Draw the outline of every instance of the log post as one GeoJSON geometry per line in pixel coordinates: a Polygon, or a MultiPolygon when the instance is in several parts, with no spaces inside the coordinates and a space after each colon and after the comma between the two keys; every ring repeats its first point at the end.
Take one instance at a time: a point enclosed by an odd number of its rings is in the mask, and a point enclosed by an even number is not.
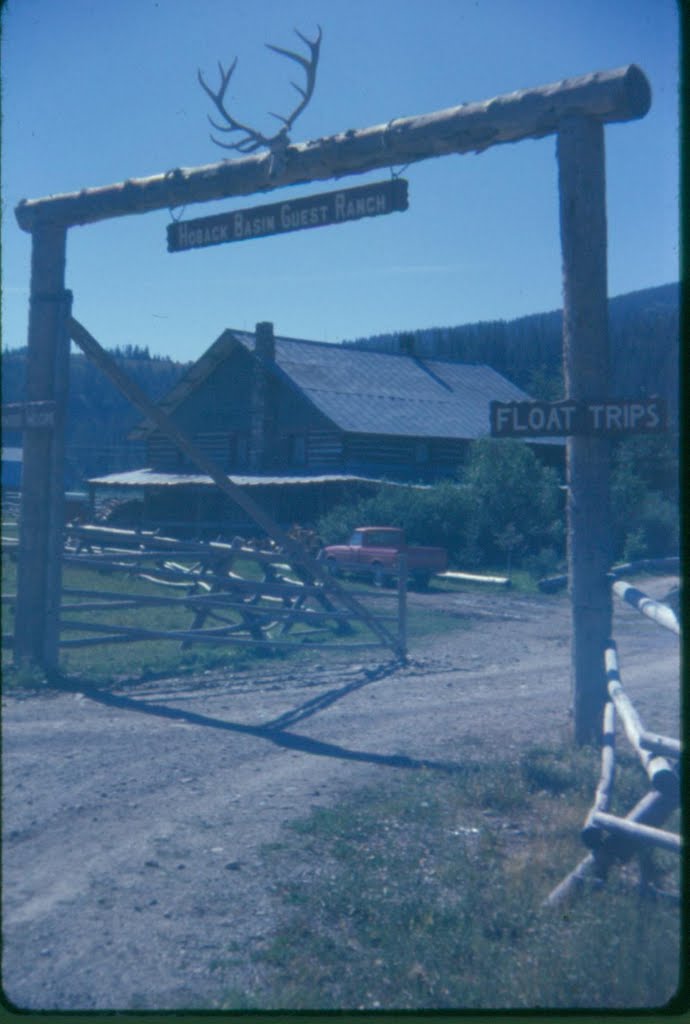
{"type": "Polygon", "coordinates": [[[398,644],[403,660],[406,660],[407,654],[407,599],[408,577],[408,562],[406,554],[402,552],[398,556],[398,644]]]}
{"type": "MultiPolygon", "coordinates": [[[[563,355],[566,395],[569,400],[598,400],[606,397],[610,379],[607,294],[607,231],[606,226],[604,128],[600,121],[574,114],[563,120],[557,138],[563,280],[563,355]]],[[[598,740],[606,692],[604,649],[611,633],[612,601],[607,571],[611,563],[610,497],[610,440],[599,437],[571,436],[567,442],[568,528],[568,558],[572,622],[571,675],[575,742],[580,745],[598,740]]]]}
{"type": "Polygon", "coordinates": [[[42,221],[33,231],[27,367],[27,401],[55,401],[53,429],[27,428],[24,435],[23,473],[19,545],[20,572],[18,576],[14,652],[15,664],[29,661],[51,671],[57,667],[58,655],[62,539],[64,510],[64,437],[67,401],[70,347],[67,322],[70,315],[71,295],[64,290],[66,247],[66,228],[42,221]]]}
{"type": "Polygon", "coordinates": [[[604,711],[600,777],[595,794],[593,805],[589,812],[582,830],[581,835],[584,845],[594,849],[599,845],[602,838],[602,830],[593,823],[593,815],[598,811],[608,812],[611,801],[615,776],[615,745],[616,711],[614,702],[610,700],[606,703],[604,711]]]}

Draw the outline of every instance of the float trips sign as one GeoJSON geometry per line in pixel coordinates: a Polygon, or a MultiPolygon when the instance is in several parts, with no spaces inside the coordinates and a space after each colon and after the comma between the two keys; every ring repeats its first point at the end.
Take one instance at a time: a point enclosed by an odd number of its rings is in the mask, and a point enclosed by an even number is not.
{"type": "Polygon", "coordinates": [[[505,402],[491,401],[490,406],[491,437],[536,437],[590,435],[609,435],[663,432],[668,426],[667,407],[665,401],[656,397],[651,399],[625,400],[614,399],[597,401],[565,401],[554,403],[533,401],[505,402]]]}
{"type": "Polygon", "coordinates": [[[259,206],[194,220],[172,222],[167,229],[168,251],[175,252],[291,232],[311,228],[343,223],[408,209],[407,181],[397,178],[391,180],[268,205],[259,206]]]}

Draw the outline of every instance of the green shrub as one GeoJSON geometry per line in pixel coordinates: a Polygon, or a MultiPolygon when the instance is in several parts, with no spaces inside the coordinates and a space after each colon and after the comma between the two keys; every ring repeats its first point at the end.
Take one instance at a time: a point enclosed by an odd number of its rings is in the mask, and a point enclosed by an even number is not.
{"type": "Polygon", "coordinates": [[[677,554],[679,542],[679,516],[676,465],[668,440],[652,438],[633,438],[618,445],[614,454],[612,473],[611,498],[614,559],[633,560],[648,557],[660,557],[677,554]]]}
{"type": "MultiPolygon", "coordinates": [[[[474,442],[460,478],[425,488],[384,487],[374,496],[335,508],[318,522],[318,530],[326,543],[343,542],[358,525],[390,525],[404,528],[410,543],[439,545],[447,548],[452,564],[465,568],[488,566],[505,569],[524,568],[537,577],[558,571],[564,555],[565,510],[557,472],[543,464],[531,448],[520,441],[487,438],[474,442]]],[[[679,541],[677,458],[671,439],[663,436],[632,438],[618,443],[614,450],[611,493],[611,515],[614,560],[664,556],[677,553],[679,541]]]]}
{"type": "Polygon", "coordinates": [[[558,550],[554,547],[546,547],[541,549],[535,554],[526,556],[524,560],[524,568],[529,572],[531,576],[538,580],[548,576],[555,575],[559,570],[563,568],[563,550],[558,550]]]}
{"type": "Polygon", "coordinates": [[[452,564],[468,567],[483,565],[521,566],[527,557],[547,559],[550,565],[559,559],[563,544],[563,514],[557,473],[543,465],[531,449],[520,442],[485,439],[474,444],[461,481],[446,481],[427,488],[385,487],[372,497],[337,507],[319,521],[316,528],[326,544],[343,542],[355,527],[362,525],[389,525],[404,528],[410,543],[438,545],[447,548],[452,564]]]}
{"type": "Polygon", "coordinates": [[[463,547],[470,497],[466,488],[453,482],[443,482],[433,487],[424,488],[406,487],[383,487],[373,496],[349,504],[339,505],[318,521],[317,529],[325,544],[342,543],[357,526],[368,525],[396,526],[405,530],[408,541],[413,544],[435,545],[445,547],[453,559],[457,559],[463,547]]]}
{"type": "Polygon", "coordinates": [[[492,564],[500,564],[505,561],[509,550],[516,564],[522,564],[524,558],[549,547],[560,549],[563,543],[563,520],[558,476],[554,470],[542,464],[531,448],[521,442],[482,438],[473,445],[464,480],[472,497],[470,536],[480,558],[492,564]],[[506,538],[512,535],[512,543],[507,543],[506,538]]]}

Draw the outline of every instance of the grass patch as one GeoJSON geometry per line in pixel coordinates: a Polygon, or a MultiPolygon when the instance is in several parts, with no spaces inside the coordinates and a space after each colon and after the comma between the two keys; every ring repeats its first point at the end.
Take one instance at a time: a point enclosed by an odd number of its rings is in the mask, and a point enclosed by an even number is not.
{"type": "MultiPolygon", "coordinates": [[[[91,683],[101,684],[131,678],[144,679],[173,674],[202,671],[224,665],[239,669],[249,664],[253,653],[251,648],[198,645],[183,651],[178,641],[152,639],[134,642],[113,643],[61,651],[60,670],[64,675],[87,677],[91,683]]],[[[194,614],[183,607],[154,607],[132,609],[95,610],[82,613],[79,609],[63,612],[64,619],[142,628],[150,630],[189,629],[194,614]]],[[[134,596],[161,596],[161,588],[146,581],[118,573],[104,573],[86,569],[65,567],[62,584],[66,587],[88,591],[106,590],[123,598],[134,596]]],[[[36,672],[13,666],[11,649],[3,648],[3,682],[6,688],[34,688],[36,672]]],[[[3,571],[3,592],[12,594],[16,589],[16,565],[7,558],[3,571]]],[[[11,633],[13,629],[13,614],[3,606],[3,633],[11,633]]],[[[93,636],[93,633],[65,629],[63,638],[72,639],[93,636]]],[[[62,602],[72,605],[86,604],[90,598],[65,595],[62,602]]]]}
{"type": "MultiPolygon", "coordinates": [[[[675,994],[679,975],[679,908],[643,899],[625,880],[635,877],[630,868],[615,867],[606,886],[565,909],[551,910],[541,906],[548,893],[585,854],[578,835],[593,793],[598,768],[596,751],[540,747],[527,750],[519,761],[469,765],[454,775],[426,771],[397,773],[332,808],[321,808],[292,824],[284,844],[265,849],[264,856],[280,882],[285,921],[260,958],[270,980],[262,993],[254,993],[254,1008],[311,1009],[532,1009],[661,1007],[675,994]]],[[[656,853],[656,871],[665,888],[678,888],[678,857],[656,853]]],[[[646,782],[638,764],[625,763],[621,770],[623,788],[643,794],[646,782]]]]}

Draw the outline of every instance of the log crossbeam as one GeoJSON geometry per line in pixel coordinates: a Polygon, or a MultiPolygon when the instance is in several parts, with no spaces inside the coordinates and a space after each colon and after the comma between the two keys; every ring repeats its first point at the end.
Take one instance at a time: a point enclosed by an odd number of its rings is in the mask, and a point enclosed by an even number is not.
{"type": "Polygon", "coordinates": [[[270,152],[131,180],[111,185],[21,201],[14,212],[21,229],[31,232],[41,220],[69,227],[132,214],[269,191],[287,186],[349,175],[450,154],[478,153],[494,145],[544,137],[557,132],[564,119],[579,114],[605,124],[643,118],[651,104],[651,91],[645,73],[634,64],[611,70],[600,71],[539,87],[521,90],[479,102],[468,103],[424,115],[392,119],[387,123],[360,130],[349,130],[315,141],[289,144],[277,173],[270,152]]]}

